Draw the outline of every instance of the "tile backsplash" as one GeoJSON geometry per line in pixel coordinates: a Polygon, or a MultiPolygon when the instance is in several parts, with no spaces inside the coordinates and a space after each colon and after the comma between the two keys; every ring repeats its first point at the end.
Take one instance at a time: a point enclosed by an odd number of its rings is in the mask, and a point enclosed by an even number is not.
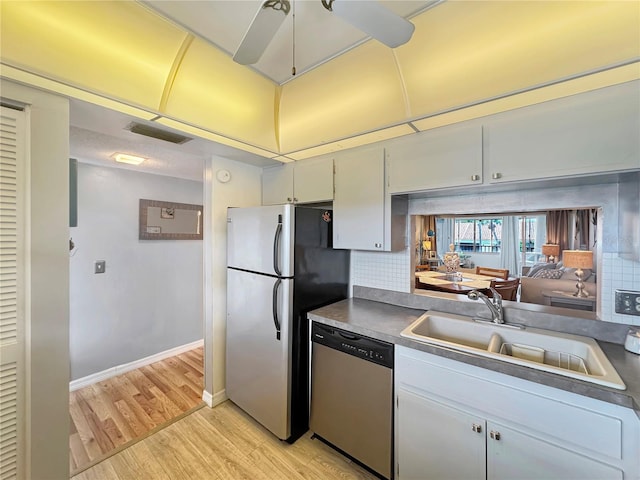
{"type": "Polygon", "coordinates": [[[401,292],[410,292],[410,280],[411,276],[410,257],[408,250],[396,252],[380,252],[352,251],[351,256],[351,281],[352,285],[357,285],[396,291],[401,292]]]}
{"type": "Polygon", "coordinates": [[[601,316],[603,320],[619,323],[625,323],[640,326],[640,316],[623,315],[615,313],[615,290],[618,289],[640,291],[640,263],[634,261],[621,258],[615,253],[604,253],[602,261],[602,273],[598,278],[598,282],[602,282],[601,316]]]}

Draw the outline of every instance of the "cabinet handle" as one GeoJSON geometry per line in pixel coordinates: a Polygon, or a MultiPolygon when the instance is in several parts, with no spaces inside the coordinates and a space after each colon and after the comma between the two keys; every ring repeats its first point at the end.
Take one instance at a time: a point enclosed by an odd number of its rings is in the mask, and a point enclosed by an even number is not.
{"type": "Polygon", "coordinates": [[[287,197],[287,202],[292,202],[292,198],[291,197],[287,197]]]}
{"type": "Polygon", "coordinates": [[[482,433],[482,426],[479,424],[474,424],[476,423],[472,424],[472,431],[476,432],[477,433],[482,433]]]}
{"type": "Polygon", "coordinates": [[[472,181],[478,181],[480,180],[480,176],[476,174],[474,175],[472,175],[471,178],[472,181]]]}
{"type": "Polygon", "coordinates": [[[298,199],[294,197],[293,200],[294,202],[298,202],[298,199]]]}
{"type": "Polygon", "coordinates": [[[492,178],[495,180],[502,178],[502,174],[498,172],[492,174],[492,178]]]}
{"type": "Polygon", "coordinates": [[[495,440],[498,441],[500,440],[501,436],[500,432],[492,431],[490,433],[490,437],[495,440]]]}
{"type": "Polygon", "coordinates": [[[380,243],[375,243],[374,246],[376,248],[382,248],[382,244],[380,243]]]}

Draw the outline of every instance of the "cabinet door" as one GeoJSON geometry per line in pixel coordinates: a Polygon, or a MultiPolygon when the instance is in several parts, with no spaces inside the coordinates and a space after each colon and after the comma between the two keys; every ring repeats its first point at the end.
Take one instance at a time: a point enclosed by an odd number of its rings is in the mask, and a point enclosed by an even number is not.
{"type": "Polygon", "coordinates": [[[403,389],[397,389],[396,432],[397,479],[447,479],[484,480],[486,473],[486,458],[485,421],[460,410],[439,403],[403,389]]]}
{"type": "Polygon", "coordinates": [[[515,110],[498,115],[488,120],[484,130],[486,175],[493,183],[616,171],[640,168],[640,83],[635,81],[515,110]]]}
{"type": "Polygon", "coordinates": [[[533,437],[522,432],[494,422],[487,422],[487,480],[538,480],[542,479],[551,480],[579,479],[584,480],[611,480],[622,479],[624,475],[622,471],[611,466],[600,463],[590,458],[572,451],[567,447],[561,447],[533,437]]]}
{"type": "Polygon", "coordinates": [[[340,154],[335,160],[335,190],[333,207],[334,221],[334,248],[339,248],[361,250],[384,250],[385,197],[384,152],[383,148],[368,148],[340,154]]]}
{"type": "Polygon", "coordinates": [[[460,125],[443,127],[402,138],[391,143],[387,148],[389,163],[389,193],[405,193],[430,189],[463,186],[482,183],[482,127],[478,123],[470,125],[460,125]]]}
{"type": "Polygon", "coordinates": [[[293,189],[294,181],[294,164],[289,163],[273,167],[264,168],[262,174],[262,205],[277,205],[281,204],[292,203],[294,195],[293,189]]]}
{"type": "Polygon", "coordinates": [[[294,174],[294,201],[297,203],[307,203],[329,201],[333,200],[333,157],[322,157],[300,161],[295,163],[294,174]]]}

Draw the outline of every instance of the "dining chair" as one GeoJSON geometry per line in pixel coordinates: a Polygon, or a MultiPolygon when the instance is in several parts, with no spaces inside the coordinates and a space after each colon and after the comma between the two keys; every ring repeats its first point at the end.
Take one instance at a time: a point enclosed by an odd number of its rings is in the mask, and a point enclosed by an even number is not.
{"type": "Polygon", "coordinates": [[[498,269],[487,267],[476,266],[476,274],[481,275],[491,276],[497,278],[504,279],[502,280],[507,280],[509,276],[509,269],[498,269]]]}
{"type": "Polygon", "coordinates": [[[508,300],[513,301],[517,300],[517,294],[520,283],[520,278],[516,278],[512,280],[501,280],[495,279],[490,282],[490,286],[496,290],[501,295],[504,300],[508,300]]]}

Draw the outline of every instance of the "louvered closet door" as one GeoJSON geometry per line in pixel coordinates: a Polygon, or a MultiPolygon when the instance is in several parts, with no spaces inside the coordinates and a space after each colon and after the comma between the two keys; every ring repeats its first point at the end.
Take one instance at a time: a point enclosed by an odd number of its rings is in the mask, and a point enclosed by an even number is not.
{"type": "Polygon", "coordinates": [[[25,360],[24,352],[25,298],[24,227],[26,215],[24,199],[25,191],[25,112],[1,107],[0,136],[0,336],[0,480],[24,478],[23,466],[24,462],[24,396],[25,360]]]}

